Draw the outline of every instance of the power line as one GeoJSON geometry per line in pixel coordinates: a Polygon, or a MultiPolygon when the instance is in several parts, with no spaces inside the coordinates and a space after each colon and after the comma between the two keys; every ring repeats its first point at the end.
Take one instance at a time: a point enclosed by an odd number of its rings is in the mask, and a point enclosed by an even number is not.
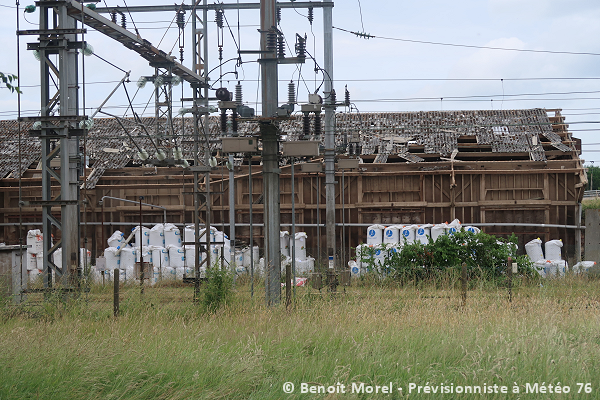
{"type": "Polygon", "coordinates": [[[488,46],[467,45],[463,44],[448,43],[427,41],[410,39],[397,38],[372,35],[360,32],[356,32],[333,26],[333,28],[344,32],[353,34],[366,39],[374,38],[387,40],[398,41],[413,43],[445,46],[466,48],[487,49],[494,50],[511,51],[537,53],[556,54],[577,55],[587,55],[600,56],[600,53],[584,52],[557,51],[547,50],[519,49],[488,46]]]}

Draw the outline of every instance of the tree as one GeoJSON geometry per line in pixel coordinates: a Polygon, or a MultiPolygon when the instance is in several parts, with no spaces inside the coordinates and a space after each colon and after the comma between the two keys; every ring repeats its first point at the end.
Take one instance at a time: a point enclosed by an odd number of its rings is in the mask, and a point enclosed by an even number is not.
{"type": "Polygon", "coordinates": [[[0,72],[0,78],[2,82],[5,86],[8,89],[12,92],[22,93],[19,87],[14,85],[13,82],[17,80],[17,76],[13,74],[11,74],[0,72]]]}

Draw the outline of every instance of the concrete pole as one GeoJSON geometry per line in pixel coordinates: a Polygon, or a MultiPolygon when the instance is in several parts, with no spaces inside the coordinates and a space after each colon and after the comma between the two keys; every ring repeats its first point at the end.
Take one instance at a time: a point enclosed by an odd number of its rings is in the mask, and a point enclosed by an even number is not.
{"type": "MultiPolygon", "coordinates": [[[[280,242],[279,238],[280,222],[279,178],[278,147],[278,127],[271,121],[265,121],[260,126],[263,148],[262,156],[263,160],[264,190],[265,249],[266,287],[266,300],[268,305],[274,305],[279,303],[281,298],[281,290],[280,283],[281,277],[280,242]]],[[[275,116],[278,103],[278,84],[277,61],[275,52],[262,53],[261,60],[262,117],[271,118],[275,116]]],[[[261,0],[261,51],[267,51],[267,33],[271,28],[276,26],[276,0],[261,0]]]]}
{"type": "MultiPolygon", "coordinates": [[[[324,122],[325,148],[326,208],[326,226],[327,254],[329,262],[328,268],[333,269],[336,249],[335,226],[335,148],[334,125],[334,115],[335,107],[329,104],[330,98],[324,102],[325,117],[324,122]]],[[[324,31],[324,77],[325,81],[324,86],[325,97],[329,96],[333,88],[333,48],[332,13],[332,7],[323,7],[324,31]]],[[[330,0],[324,0],[324,2],[333,2],[330,0]]]]}
{"type": "Polygon", "coordinates": [[[229,171],[229,211],[230,233],[230,247],[231,251],[235,253],[235,181],[233,164],[234,160],[233,154],[230,153],[228,158],[229,164],[231,168],[229,171]]]}

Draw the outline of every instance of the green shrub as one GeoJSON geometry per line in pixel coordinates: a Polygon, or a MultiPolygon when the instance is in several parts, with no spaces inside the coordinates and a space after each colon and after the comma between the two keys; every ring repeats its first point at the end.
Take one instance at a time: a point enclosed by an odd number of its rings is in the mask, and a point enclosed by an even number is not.
{"type": "Polygon", "coordinates": [[[206,271],[206,277],[207,279],[205,283],[203,303],[205,312],[213,313],[223,305],[228,303],[231,299],[233,295],[232,287],[233,283],[233,277],[230,271],[225,268],[222,269],[217,266],[214,266],[206,271]]]}

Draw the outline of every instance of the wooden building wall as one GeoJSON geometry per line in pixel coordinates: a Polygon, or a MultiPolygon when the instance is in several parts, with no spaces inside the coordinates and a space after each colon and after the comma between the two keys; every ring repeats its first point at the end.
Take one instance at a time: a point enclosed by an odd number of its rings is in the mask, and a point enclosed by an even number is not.
{"type": "MultiPolygon", "coordinates": [[[[550,160],[546,162],[514,161],[431,162],[420,164],[397,163],[375,164],[371,163],[361,164],[359,170],[336,173],[336,223],[341,224],[343,218],[348,226],[337,226],[338,250],[348,250],[366,240],[366,226],[352,226],[352,224],[436,224],[458,218],[463,224],[478,223],[514,223],[578,225],[578,206],[583,194],[583,171],[579,160],[550,160]],[[342,181],[344,188],[343,201],[341,195],[342,181]]],[[[106,199],[102,208],[98,202],[104,195],[138,201],[138,196],[144,196],[144,202],[167,207],[168,222],[179,224],[193,223],[193,176],[179,168],[125,168],[118,170],[107,170],[94,189],[81,191],[81,197],[87,201],[82,207],[82,244],[86,241],[95,258],[103,250],[101,221],[104,217],[104,241],[117,229],[128,233],[139,221],[139,205],[106,199]]],[[[295,202],[297,230],[308,233],[308,253],[314,256],[325,247],[325,173],[301,173],[300,164],[295,165],[295,202]],[[321,228],[300,226],[320,223],[321,228]]],[[[250,233],[249,220],[250,198],[253,203],[253,223],[263,223],[262,184],[261,168],[256,157],[252,170],[253,194],[249,193],[248,165],[235,168],[236,239],[248,243],[250,233]]],[[[4,178],[0,183],[0,198],[2,202],[0,242],[17,245],[19,221],[23,222],[24,237],[28,229],[40,229],[35,223],[41,221],[41,207],[24,206],[20,211],[18,180],[4,178]]],[[[575,256],[575,230],[566,228],[489,226],[481,228],[488,233],[505,236],[513,232],[518,235],[521,251],[526,242],[537,237],[547,240],[561,238],[565,244],[562,252],[571,259],[575,256]]],[[[212,222],[229,234],[229,182],[227,170],[216,170],[211,175],[212,222]]],[[[292,215],[291,167],[287,165],[281,168],[281,216],[282,230],[291,230],[292,215]]],[[[41,200],[41,181],[35,170],[29,170],[21,181],[23,200],[41,200]]],[[[163,221],[163,210],[143,207],[143,222],[149,226],[163,221]]],[[[254,241],[262,247],[262,227],[254,226],[254,241]]],[[[200,218],[206,218],[204,209],[200,218]]],[[[199,190],[206,191],[203,183],[199,190]]]]}

